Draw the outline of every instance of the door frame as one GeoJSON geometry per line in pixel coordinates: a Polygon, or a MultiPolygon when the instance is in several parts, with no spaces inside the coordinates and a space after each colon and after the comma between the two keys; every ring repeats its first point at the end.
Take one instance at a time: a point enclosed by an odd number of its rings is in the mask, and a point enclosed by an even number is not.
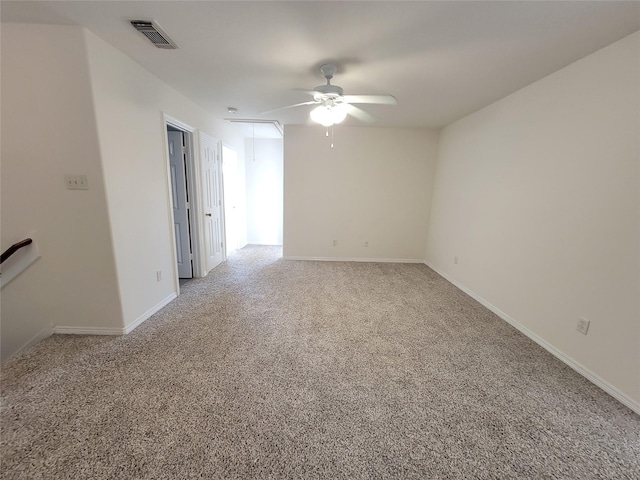
{"type": "Polygon", "coordinates": [[[174,221],[173,211],[171,203],[172,184],[171,180],[167,128],[172,127],[181,131],[185,134],[186,156],[186,169],[187,189],[189,196],[189,207],[190,237],[192,252],[193,277],[198,278],[204,276],[203,253],[204,243],[202,237],[202,227],[199,221],[201,217],[201,194],[199,186],[199,164],[197,150],[197,137],[195,128],[163,112],[162,117],[163,137],[165,152],[165,166],[167,170],[167,191],[170,220],[170,232],[172,264],[175,289],[179,296],[180,291],[176,252],[176,241],[173,227],[174,221]]]}

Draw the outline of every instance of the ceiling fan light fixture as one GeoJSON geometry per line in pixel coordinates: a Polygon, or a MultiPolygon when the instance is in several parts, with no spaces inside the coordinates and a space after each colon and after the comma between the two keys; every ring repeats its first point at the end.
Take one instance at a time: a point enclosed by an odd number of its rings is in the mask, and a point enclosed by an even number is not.
{"type": "Polygon", "coordinates": [[[313,96],[313,100],[294,104],[263,112],[261,114],[269,114],[273,112],[303,106],[312,105],[316,106],[310,113],[311,120],[326,127],[330,127],[343,121],[349,114],[358,120],[368,123],[373,123],[376,118],[354,104],[370,104],[393,105],[397,104],[397,100],[390,94],[372,94],[344,95],[342,87],[329,83],[338,69],[332,64],[323,64],[320,69],[325,78],[327,83],[316,87],[312,90],[303,90],[313,96]]]}
{"type": "Polygon", "coordinates": [[[321,105],[310,111],[310,116],[313,121],[327,127],[340,123],[346,118],[347,113],[347,109],[346,105],[321,105]]]}

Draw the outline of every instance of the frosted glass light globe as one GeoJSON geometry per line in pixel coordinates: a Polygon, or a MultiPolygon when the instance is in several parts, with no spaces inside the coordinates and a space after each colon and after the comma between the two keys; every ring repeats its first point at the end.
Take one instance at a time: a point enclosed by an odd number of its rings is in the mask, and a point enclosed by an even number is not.
{"type": "Polygon", "coordinates": [[[346,118],[347,113],[347,109],[345,105],[335,105],[331,106],[327,105],[322,105],[317,107],[310,112],[310,116],[313,121],[322,125],[328,127],[341,122],[346,118]]]}

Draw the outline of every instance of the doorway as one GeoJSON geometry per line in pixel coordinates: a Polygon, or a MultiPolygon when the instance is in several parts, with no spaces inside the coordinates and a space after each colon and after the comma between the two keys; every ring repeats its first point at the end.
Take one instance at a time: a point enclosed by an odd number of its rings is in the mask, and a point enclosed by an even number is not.
{"type": "Polygon", "coordinates": [[[168,191],[170,200],[171,238],[173,246],[174,278],[177,292],[179,293],[179,279],[188,279],[202,276],[201,255],[202,247],[199,239],[201,230],[198,220],[199,210],[197,199],[199,192],[197,184],[195,138],[195,129],[188,125],[163,113],[163,125],[166,151],[168,191]]]}
{"type": "Polygon", "coordinates": [[[172,126],[167,126],[167,134],[169,161],[169,167],[171,182],[171,194],[173,214],[173,227],[175,242],[175,254],[179,279],[193,279],[193,256],[190,215],[190,185],[187,178],[187,160],[186,133],[172,126]]]}
{"type": "Polygon", "coordinates": [[[282,138],[253,138],[246,141],[245,151],[247,158],[245,165],[247,217],[247,242],[256,245],[283,245],[283,201],[284,191],[283,187],[284,167],[284,143],[282,138]]]}
{"type": "Polygon", "coordinates": [[[223,212],[221,142],[199,130],[197,136],[194,128],[163,113],[167,165],[168,197],[170,214],[174,264],[174,282],[178,295],[180,282],[184,279],[204,277],[212,269],[226,259],[224,251],[225,244],[224,239],[225,232],[223,212]]]}

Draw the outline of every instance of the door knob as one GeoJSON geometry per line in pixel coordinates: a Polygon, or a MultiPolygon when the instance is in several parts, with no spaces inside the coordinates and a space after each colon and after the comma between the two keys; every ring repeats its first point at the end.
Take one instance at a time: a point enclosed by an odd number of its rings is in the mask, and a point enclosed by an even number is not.
{"type": "Polygon", "coordinates": [[[213,216],[212,215],[211,213],[206,213],[205,215],[209,217],[213,216]]]}

